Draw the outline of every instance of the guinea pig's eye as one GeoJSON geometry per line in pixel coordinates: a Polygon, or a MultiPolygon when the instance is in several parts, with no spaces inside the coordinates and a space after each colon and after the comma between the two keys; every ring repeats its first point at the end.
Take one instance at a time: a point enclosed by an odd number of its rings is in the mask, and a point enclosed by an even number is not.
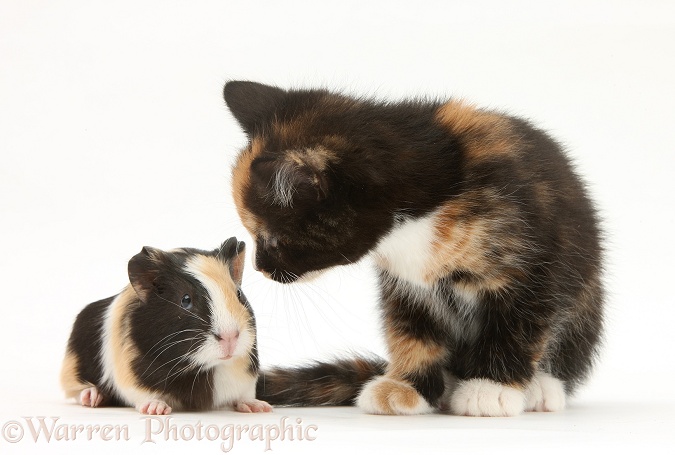
{"type": "Polygon", "coordinates": [[[237,298],[241,300],[242,296],[242,292],[241,289],[237,289],[236,294],[237,294],[237,298]]]}
{"type": "Polygon", "coordinates": [[[181,307],[185,309],[189,309],[193,307],[192,300],[190,296],[191,295],[185,294],[182,298],[180,304],[181,307]]]}

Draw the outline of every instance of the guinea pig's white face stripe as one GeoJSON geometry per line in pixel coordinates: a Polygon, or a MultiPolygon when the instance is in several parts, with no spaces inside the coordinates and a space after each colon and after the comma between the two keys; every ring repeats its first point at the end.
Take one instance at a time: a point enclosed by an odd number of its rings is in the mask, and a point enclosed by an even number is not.
{"type": "MultiPolygon", "coordinates": [[[[239,332],[239,342],[234,355],[243,355],[250,350],[254,336],[249,333],[249,315],[246,309],[239,301],[237,294],[237,289],[232,279],[227,265],[217,258],[205,256],[195,256],[188,261],[185,267],[185,271],[200,281],[208,293],[211,318],[211,330],[215,334],[239,332]]],[[[193,356],[198,363],[207,364],[214,362],[221,356],[218,342],[215,336],[209,338],[202,348],[193,356]]]]}

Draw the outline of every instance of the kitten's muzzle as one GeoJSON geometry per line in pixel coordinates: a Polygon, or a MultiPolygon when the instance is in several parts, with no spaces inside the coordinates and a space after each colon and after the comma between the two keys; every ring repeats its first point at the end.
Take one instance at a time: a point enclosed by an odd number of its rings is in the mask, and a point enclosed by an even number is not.
{"type": "Polygon", "coordinates": [[[265,277],[272,280],[283,284],[287,284],[292,283],[296,281],[301,277],[291,272],[283,270],[275,270],[271,272],[266,271],[262,270],[261,271],[265,277]]]}

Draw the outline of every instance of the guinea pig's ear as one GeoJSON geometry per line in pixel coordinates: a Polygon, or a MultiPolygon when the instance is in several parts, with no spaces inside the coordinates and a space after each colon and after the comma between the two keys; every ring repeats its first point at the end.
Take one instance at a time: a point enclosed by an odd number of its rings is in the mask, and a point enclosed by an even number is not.
{"type": "Polygon", "coordinates": [[[228,263],[231,275],[233,280],[237,285],[241,285],[245,260],[245,243],[242,241],[238,241],[234,236],[225,241],[217,251],[217,255],[223,260],[228,263]]]}
{"type": "Polygon", "coordinates": [[[128,274],[130,282],[133,288],[141,301],[145,303],[156,285],[157,279],[159,275],[164,252],[158,249],[144,246],[141,252],[132,257],[128,264],[128,274]]]}
{"type": "Polygon", "coordinates": [[[287,92],[279,88],[250,81],[228,81],[224,87],[224,98],[228,107],[243,129],[249,137],[253,136],[272,120],[275,111],[285,100],[287,92]]]}
{"type": "Polygon", "coordinates": [[[236,247],[236,252],[235,256],[231,259],[230,264],[230,271],[233,279],[237,285],[241,285],[242,281],[245,261],[245,243],[242,241],[238,241],[236,247]]]}

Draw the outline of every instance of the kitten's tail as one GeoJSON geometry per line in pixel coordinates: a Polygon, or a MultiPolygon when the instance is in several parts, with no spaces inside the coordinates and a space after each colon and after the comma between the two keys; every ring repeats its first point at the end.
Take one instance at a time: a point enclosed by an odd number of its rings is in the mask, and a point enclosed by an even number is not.
{"type": "Polygon", "coordinates": [[[270,370],[260,372],[256,394],[258,399],[264,400],[273,405],[282,406],[351,406],[365,383],[376,376],[383,375],[388,363],[382,359],[376,358],[355,357],[351,359],[339,359],[332,362],[318,362],[307,366],[291,368],[283,368],[277,367],[270,370]]]}

